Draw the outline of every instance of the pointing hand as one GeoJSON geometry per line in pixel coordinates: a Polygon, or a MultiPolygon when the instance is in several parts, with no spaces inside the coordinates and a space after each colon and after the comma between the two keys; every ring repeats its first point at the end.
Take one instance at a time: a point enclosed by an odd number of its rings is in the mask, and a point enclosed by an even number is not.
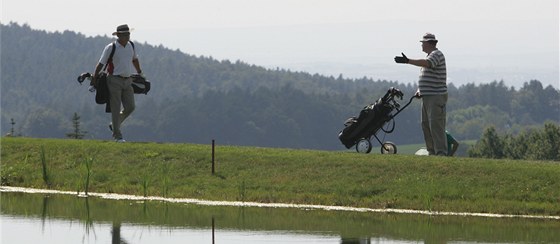
{"type": "Polygon", "coordinates": [[[400,53],[402,54],[402,58],[401,56],[396,56],[394,59],[396,63],[409,63],[409,59],[407,57],[404,53],[400,53]]]}

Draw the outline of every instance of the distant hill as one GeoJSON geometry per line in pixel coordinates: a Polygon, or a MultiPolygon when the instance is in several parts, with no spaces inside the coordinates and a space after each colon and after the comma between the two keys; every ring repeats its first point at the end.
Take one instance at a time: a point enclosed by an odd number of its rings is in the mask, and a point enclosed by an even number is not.
{"type": "MultiPolygon", "coordinates": [[[[335,150],[344,148],[337,139],[337,134],[347,117],[357,115],[363,106],[376,100],[390,87],[397,87],[404,91],[407,99],[414,93],[416,85],[369,79],[347,79],[279,69],[272,70],[238,61],[219,61],[209,57],[198,57],[175,50],[143,43],[135,43],[143,69],[153,86],[149,94],[136,96],[137,109],[124,126],[123,131],[126,138],[133,141],[155,141],[207,143],[214,139],[223,144],[325,149],[335,150]]],[[[1,130],[4,135],[11,129],[10,119],[14,118],[16,135],[61,138],[72,129],[72,115],[77,112],[80,116],[81,128],[87,132],[86,138],[111,139],[107,125],[110,119],[103,106],[94,104],[94,94],[87,91],[87,85],[78,85],[76,78],[81,72],[91,72],[100,57],[103,47],[113,40],[106,36],[89,37],[70,31],[51,33],[33,29],[29,26],[10,23],[1,25],[1,130]]],[[[503,81],[484,85],[466,85],[458,88],[450,84],[449,117],[449,127],[459,139],[477,139],[486,125],[497,124],[498,129],[519,129],[531,125],[541,124],[546,120],[559,121],[559,91],[551,87],[543,88],[539,81],[529,81],[519,91],[504,86],[503,81]]],[[[395,132],[385,138],[398,144],[421,143],[422,139],[419,123],[419,101],[415,101],[411,107],[398,116],[395,132]]]]}

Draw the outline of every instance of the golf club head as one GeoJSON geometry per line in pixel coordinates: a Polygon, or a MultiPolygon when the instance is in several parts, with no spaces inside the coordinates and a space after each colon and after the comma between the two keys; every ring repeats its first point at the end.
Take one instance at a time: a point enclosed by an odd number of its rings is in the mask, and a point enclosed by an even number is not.
{"type": "Polygon", "coordinates": [[[84,82],[86,78],[90,78],[92,77],[91,73],[87,72],[88,73],[83,73],[79,75],[81,76],[78,76],[77,80],[80,85],[84,82]]]}

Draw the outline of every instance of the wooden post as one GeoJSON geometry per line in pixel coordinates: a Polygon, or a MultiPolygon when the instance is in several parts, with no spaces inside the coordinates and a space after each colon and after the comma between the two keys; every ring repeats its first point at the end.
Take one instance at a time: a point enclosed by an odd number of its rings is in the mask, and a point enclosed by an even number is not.
{"type": "Polygon", "coordinates": [[[216,243],[215,242],[215,220],[213,215],[212,220],[212,244],[216,243]]]}
{"type": "Polygon", "coordinates": [[[212,143],[212,175],[216,174],[215,173],[215,141],[213,138],[212,143]]]}

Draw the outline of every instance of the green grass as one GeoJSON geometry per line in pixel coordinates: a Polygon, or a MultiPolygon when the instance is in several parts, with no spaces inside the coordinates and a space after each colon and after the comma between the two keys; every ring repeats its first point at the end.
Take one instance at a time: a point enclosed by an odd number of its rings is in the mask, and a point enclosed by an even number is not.
{"type": "MultiPolygon", "coordinates": [[[[425,148],[425,144],[409,144],[405,145],[397,145],[398,153],[398,154],[405,155],[414,155],[419,149],[424,148],[425,148]]],[[[467,154],[468,149],[476,144],[476,140],[468,140],[464,141],[459,141],[460,144],[455,156],[462,157],[468,157],[468,152],[467,154]]],[[[379,149],[377,149],[380,145],[374,143],[374,148],[371,152],[379,153],[379,149]]]]}
{"type": "Polygon", "coordinates": [[[211,175],[211,145],[180,144],[136,143],[118,144],[110,141],[41,139],[25,138],[1,138],[1,177],[3,185],[42,188],[47,188],[42,178],[41,151],[43,146],[48,165],[50,188],[76,192],[76,186],[83,186],[89,173],[88,191],[93,192],[102,192],[217,200],[336,205],[375,208],[398,208],[426,210],[517,214],[560,215],[560,164],[555,162],[500,160],[419,156],[407,155],[358,154],[351,151],[323,151],[227,146],[216,145],[216,175],[211,175]],[[84,163],[93,158],[90,171],[86,172],[84,163]]]}

